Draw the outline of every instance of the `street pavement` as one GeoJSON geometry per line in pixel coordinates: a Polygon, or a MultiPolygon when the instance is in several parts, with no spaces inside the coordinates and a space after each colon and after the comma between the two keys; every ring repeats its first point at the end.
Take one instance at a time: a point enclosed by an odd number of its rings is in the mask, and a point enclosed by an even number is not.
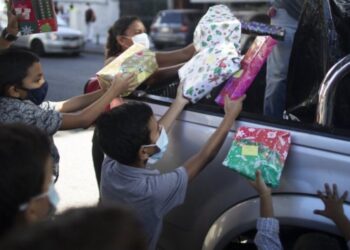
{"type": "Polygon", "coordinates": [[[60,163],[60,174],[56,187],[60,197],[60,201],[58,207],[58,212],[62,212],[68,208],[94,205],[98,202],[99,195],[93,167],[91,151],[91,140],[93,132],[92,128],[85,130],[81,130],[61,131],[55,134],[54,139],[60,153],[61,158],[60,163]]]}
{"type": "MultiPolygon", "coordinates": [[[[86,130],[78,129],[79,130],[60,131],[55,134],[54,139],[56,145],[60,153],[60,175],[56,187],[60,197],[60,201],[58,207],[58,212],[61,212],[68,208],[73,207],[87,206],[96,204],[99,196],[93,166],[91,152],[91,141],[93,129],[91,128],[86,130]]],[[[47,100],[56,101],[64,100],[74,96],[82,94],[84,85],[89,78],[94,75],[103,66],[103,55],[98,53],[84,53],[80,57],[63,56],[46,56],[41,58],[41,61],[45,77],[49,84],[49,88],[47,100]]]]}

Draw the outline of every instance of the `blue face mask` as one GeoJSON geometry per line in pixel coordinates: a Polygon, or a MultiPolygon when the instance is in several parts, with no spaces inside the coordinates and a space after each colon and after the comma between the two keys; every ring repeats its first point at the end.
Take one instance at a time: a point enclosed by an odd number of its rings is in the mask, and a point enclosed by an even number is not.
{"type": "Polygon", "coordinates": [[[27,99],[28,99],[34,103],[34,104],[39,105],[43,102],[47,94],[48,90],[48,84],[46,80],[39,88],[34,89],[30,89],[22,87],[20,88],[27,91],[27,99]]]}
{"type": "Polygon", "coordinates": [[[145,145],[143,146],[146,147],[152,147],[156,146],[159,150],[160,151],[152,155],[148,158],[148,163],[153,164],[157,163],[159,160],[163,158],[163,156],[167,149],[168,143],[168,137],[166,131],[163,126],[160,135],[155,144],[145,145]]]}

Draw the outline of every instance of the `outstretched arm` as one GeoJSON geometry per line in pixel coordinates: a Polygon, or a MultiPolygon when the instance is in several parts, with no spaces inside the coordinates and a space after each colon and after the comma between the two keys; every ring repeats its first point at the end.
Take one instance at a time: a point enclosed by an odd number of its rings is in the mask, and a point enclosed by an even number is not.
{"type": "Polygon", "coordinates": [[[90,93],[73,97],[67,100],[59,102],[56,102],[56,110],[62,113],[70,113],[79,111],[87,107],[96,101],[105,94],[107,90],[105,89],[100,89],[90,93]]]}
{"type": "Polygon", "coordinates": [[[225,115],[221,123],[215,132],[211,136],[207,142],[197,154],[184,163],[184,167],[186,168],[190,181],[199,174],[199,173],[217,154],[225,140],[236,119],[240,113],[242,109],[242,104],[245,96],[242,97],[235,101],[231,101],[226,95],[225,100],[225,115]]]}
{"type": "MultiPolygon", "coordinates": [[[[18,29],[18,25],[17,18],[12,7],[12,3],[11,0],[6,0],[7,10],[7,18],[8,22],[7,27],[6,29],[8,34],[10,34],[14,36],[17,36],[19,30],[18,29]]],[[[0,49],[5,49],[9,48],[13,41],[9,41],[2,37],[0,37],[0,49]]]]}
{"type": "Polygon", "coordinates": [[[161,124],[167,132],[168,132],[173,123],[184,108],[189,102],[183,95],[182,90],[183,92],[183,84],[180,84],[177,90],[177,94],[176,98],[170,107],[167,111],[159,121],[159,124],[161,124]]]}
{"type": "Polygon", "coordinates": [[[191,44],[186,47],[181,49],[171,51],[163,52],[157,52],[156,55],[156,59],[158,64],[160,68],[167,67],[183,63],[191,59],[195,52],[195,49],[193,44],[191,44]]]}
{"type": "Polygon", "coordinates": [[[261,174],[260,170],[256,171],[256,176],[255,181],[250,182],[253,188],[258,192],[260,199],[260,217],[257,222],[257,233],[255,237],[254,241],[256,245],[259,250],[281,250],[282,248],[279,236],[279,224],[278,219],[274,218],[273,203],[271,193],[271,189],[267,187],[261,174]]]}
{"type": "Polygon", "coordinates": [[[98,117],[104,110],[105,108],[113,99],[126,91],[132,91],[129,86],[136,80],[134,74],[124,78],[120,74],[114,77],[114,81],[111,86],[103,95],[90,105],[80,111],[73,113],[62,113],[62,119],[63,117],[62,124],[59,130],[65,130],[79,128],[85,128],[91,125],[98,117]]]}
{"type": "Polygon", "coordinates": [[[332,220],[336,224],[338,228],[343,234],[348,243],[350,240],[350,221],[346,216],[344,212],[343,204],[346,199],[348,192],[344,192],[340,198],[338,194],[338,189],[336,184],[333,184],[333,191],[327,182],[325,185],[325,192],[317,191],[318,195],[323,202],[325,207],[324,210],[315,210],[314,213],[323,216],[332,220]]]}

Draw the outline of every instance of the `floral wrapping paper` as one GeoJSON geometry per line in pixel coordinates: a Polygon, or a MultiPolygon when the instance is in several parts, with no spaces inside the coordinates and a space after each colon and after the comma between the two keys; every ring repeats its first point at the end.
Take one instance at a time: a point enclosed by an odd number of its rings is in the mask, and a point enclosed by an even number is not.
{"type": "Polygon", "coordinates": [[[223,165],[254,181],[255,177],[255,172],[259,169],[262,173],[265,183],[272,187],[278,187],[283,168],[286,160],[291,143],[291,137],[289,132],[277,130],[253,128],[247,127],[240,127],[237,132],[231,147],[226,158],[223,163],[223,165]]]}
{"type": "Polygon", "coordinates": [[[184,96],[191,100],[192,103],[196,103],[202,98],[210,93],[213,88],[223,83],[240,68],[240,42],[241,32],[240,23],[233,15],[228,7],[224,5],[217,5],[210,8],[199,22],[195,30],[194,37],[194,45],[198,53],[179,70],[179,75],[180,81],[184,83],[184,96]]]}
{"type": "Polygon", "coordinates": [[[14,11],[15,9],[16,15],[20,16],[18,20],[19,26],[19,30],[22,35],[26,35],[36,33],[57,31],[57,24],[56,17],[53,6],[53,0],[12,0],[14,11]]]}
{"type": "Polygon", "coordinates": [[[278,40],[282,40],[283,42],[285,35],[285,29],[281,27],[257,22],[242,22],[241,25],[242,33],[247,34],[251,34],[261,36],[270,36],[275,39],[278,40]]]}
{"type": "Polygon", "coordinates": [[[239,70],[239,66],[240,58],[233,44],[220,44],[215,47],[207,48],[197,54],[179,70],[179,75],[180,81],[184,83],[183,92],[185,97],[189,99],[192,103],[196,103],[205,96],[208,95],[213,88],[219,85],[229,78],[234,73],[239,70]]]}
{"type": "Polygon", "coordinates": [[[252,45],[243,58],[241,62],[241,69],[229,79],[220,93],[216,98],[215,102],[221,106],[225,106],[224,105],[225,96],[228,95],[232,100],[237,99],[243,95],[251,85],[255,79],[262,67],[265,63],[273,48],[278,42],[272,38],[268,36],[258,36],[255,40],[252,45]]]}
{"type": "Polygon", "coordinates": [[[209,8],[206,14],[202,17],[197,26],[194,32],[193,44],[194,44],[196,51],[200,51],[209,47],[213,47],[221,43],[232,43],[239,52],[240,47],[241,29],[241,24],[239,20],[235,18],[231,11],[227,6],[223,5],[216,5],[209,8]]]}
{"type": "MultiPolygon", "coordinates": [[[[135,89],[138,86],[148,78],[158,69],[158,65],[156,60],[155,53],[147,49],[141,44],[134,44],[115,59],[107,65],[96,74],[101,86],[109,86],[113,80],[115,75],[119,73],[132,73],[136,75],[136,80],[134,84],[135,89]]],[[[126,96],[130,94],[130,92],[122,93],[122,96],[126,96]]]]}

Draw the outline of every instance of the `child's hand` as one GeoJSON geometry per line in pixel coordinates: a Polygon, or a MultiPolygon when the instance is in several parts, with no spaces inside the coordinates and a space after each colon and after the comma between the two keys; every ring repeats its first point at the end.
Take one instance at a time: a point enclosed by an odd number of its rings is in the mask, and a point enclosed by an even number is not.
{"type": "Polygon", "coordinates": [[[225,114],[230,116],[234,119],[236,119],[239,115],[241,111],[243,106],[243,102],[246,97],[246,95],[244,95],[238,99],[236,100],[231,100],[226,94],[225,99],[225,107],[224,105],[225,114]]]}
{"type": "Polygon", "coordinates": [[[255,181],[250,181],[251,186],[258,192],[259,196],[270,195],[271,195],[271,190],[265,183],[262,177],[260,169],[256,171],[256,176],[255,181]]]}
{"type": "Polygon", "coordinates": [[[127,74],[119,73],[121,74],[117,74],[114,78],[111,86],[118,92],[118,95],[122,94],[126,92],[132,92],[136,87],[136,85],[134,84],[136,81],[136,75],[134,74],[127,74]]]}
{"type": "Polygon", "coordinates": [[[189,103],[189,100],[183,96],[183,83],[180,83],[177,89],[176,101],[180,102],[186,105],[187,104],[189,103]]]}
{"type": "Polygon", "coordinates": [[[18,18],[15,14],[12,4],[12,1],[10,0],[5,0],[7,7],[7,19],[8,17],[7,31],[8,33],[16,36],[17,35],[19,31],[18,24],[18,18]]]}
{"type": "Polygon", "coordinates": [[[320,198],[323,202],[325,207],[324,210],[314,210],[314,213],[323,216],[332,220],[335,222],[344,217],[344,213],[343,204],[346,199],[348,192],[347,191],[343,193],[341,197],[339,198],[338,194],[337,185],[333,183],[333,192],[328,183],[326,183],[325,186],[325,193],[320,192],[322,191],[317,191],[317,193],[320,198]]]}

